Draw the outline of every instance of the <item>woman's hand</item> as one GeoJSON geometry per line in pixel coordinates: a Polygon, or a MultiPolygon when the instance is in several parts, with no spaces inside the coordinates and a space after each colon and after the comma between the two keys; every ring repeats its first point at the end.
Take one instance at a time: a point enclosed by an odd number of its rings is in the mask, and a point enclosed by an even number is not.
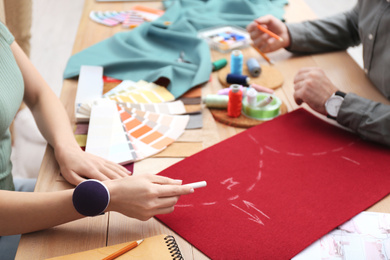
{"type": "Polygon", "coordinates": [[[290,44],[290,38],[287,27],[282,21],[278,19],[271,15],[266,15],[255,20],[258,22],[264,27],[281,37],[284,41],[280,41],[263,32],[257,28],[257,24],[255,21],[251,23],[247,26],[247,30],[252,38],[254,46],[258,48],[261,52],[270,52],[275,51],[281,48],[287,48],[290,44]]]}
{"type": "Polygon", "coordinates": [[[61,173],[67,181],[74,185],[78,184],[86,179],[96,179],[102,181],[113,179],[117,179],[129,176],[130,172],[129,172],[122,166],[115,163],[89,153],[84,152],[78,147],[68,147],[64,149],[55,149],[55,156],[60,168],[61,173]]]}
{"type": "Polygon", "coordinates": [[[194,192],[194,188],[187,186],[182,186],[180,180],[174,180],[163,176],[144,174],[143,175],[133,176],[118,180],[113,180],[105,182],[110,192],[110,203],[106,211],[117,211],[129,217],[136,218],[143,221],[147,220],[155,215],[171,213],[174,209],[174,206],[181,195],[189,194],[194,192]]]}

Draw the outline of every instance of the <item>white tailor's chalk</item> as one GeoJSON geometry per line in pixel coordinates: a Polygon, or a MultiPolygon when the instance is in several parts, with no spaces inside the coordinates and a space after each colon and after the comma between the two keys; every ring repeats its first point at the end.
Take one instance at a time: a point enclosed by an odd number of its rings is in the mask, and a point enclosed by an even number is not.
{"type": "Polygon", "coordinates": [[[205,181],[202,181],[193,183],[185,184],[185,186],[190,186],[195,189],[198,188],[204,187],[207,186],[207,182],[205,181]]]}

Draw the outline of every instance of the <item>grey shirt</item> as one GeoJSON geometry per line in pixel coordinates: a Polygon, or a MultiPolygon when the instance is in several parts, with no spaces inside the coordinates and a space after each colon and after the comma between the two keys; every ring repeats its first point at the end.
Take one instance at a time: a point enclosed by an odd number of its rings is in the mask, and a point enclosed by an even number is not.
{"type": "MultiPolygon", "coordinates": [[[[386,98],[390,100],[390,0],[359,0],[356,6],[351,10],[347,12],[324,19],[313,21],[309,21],[297,24],[287,24],[291,39],[291,45],[288,50],[297,53],[315,53],[340,50],[363,43],[363,50],[364,70],[371,81],[386,98]]],[[[366,139],[382,143],[390,146],[390,106],[386,105],[363,98],[348,92],[338,114],[337,122],[347,127],[356,132],[362,137],[366,139]]]]}

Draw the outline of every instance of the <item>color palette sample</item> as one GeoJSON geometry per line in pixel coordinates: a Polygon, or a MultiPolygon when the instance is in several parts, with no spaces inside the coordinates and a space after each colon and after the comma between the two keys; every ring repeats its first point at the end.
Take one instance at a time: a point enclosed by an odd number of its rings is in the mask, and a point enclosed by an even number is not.
{"type": "Polygon", "coordinates": [[[128,109],[124,107],[118,106],[118,109],[121,120],[128,137],[136,149],[137,155],[137,159],[142,159],[157,153],[165,148],[179,138],[184,131],[189,120],[189,116],[175,116],[153,113],[141,111],[133,109],[128,109]]]}
{"type": "Polygon", "coordinates": [[[92,101],[101,97],[103,92],[103,82],[102,78],[103,74],[103,67],[99,66],[81,66],[76,95],[75,104],[75,114],[76,122],[88,122],[90,116],[86,116],[84,112],[82,107],[84,103],[92,102],[92,101]]]}
{"type": "MultiPolygon", "coordinates": [[[[178,101],[161,103],[147,103],[149,104],[139,103],[117,102],[118,105],[131,109],[156,113],[176,115],[184,114],[186,113],[186,109],[182,101],[178,101]]],[[[84,103],[80,105],[79,109],[79,113],[87,119],[89,119],[91,112],[92,107],[94,102],[87,102],[89,103],[84,103]]],[[[99,102],[97,98],[95,101],[99,102]]]]}
{"type": "Polygon", "coordinates": [[[153,21],[160,17],[164,12],[164,11],[156,9],[138,5],[132,8],[132,10],[126,11],[91,11],[89,15],[90,19],[98,23],[108,26],[112,27],[117,25],[122,24],[122,27],[127,28],[133,28],[147,21],[153,21]]]}
{"type": "Polygon", "coordinates": [[[89,15],[90,19],[98,23],[103,24],[107,26],[114,26],[119,24],[125,20],[127,12],[125,11],[120,12],[114,11],[91,11],[89,15]]]}
{"type": "Polygon", "coordinates": [[[123,164],[136,160],[136,154],[130,141],[127,137],[123,129],[115,102],[106,100],[102,100],[93,106],[92,107],[88,131],[86,147],[86,151],[116,163],[123,164]]]}
{"type": "Polygon", "coordinates": [[[211,47],[221,52],[225,53],[230,51],[234,49],[248,47],[250,40],[250,36],[246,31],[241,28],[233,26],[224,26],[220,27],[216,27],[199,31],[198,37],[205,39],[211,47]]]}
{"type": "Polygon", "coordinates": [[[142,103],[158,103],[172,101],[176,98],[164,87],[158,85],[154,83],[141,80],[136,82],[129,80],[125,80],[116,87],[105,94],[104,95],[105,98],[108,98],[117,102],[142,103]]]}
{"type": "Polygon", "coordinates": [[[178,100],[178,101],[169,102],[161,103],[153,103],[149,104],[141,103],[134,103],[118,102],[117,101],[118,105],[125,107],[129,109],[135,109],[140,111],[144,111],[148,112],[165,114],[176,115],[184,114],[186,113],[186,109],[182,101],[178,100]]]}
{"type": "Polygon", "coordinates": [[[86,151],[120,164],[137,161],[153,155],[161,151],[180,137],[184,130],[189,120],[189,116],[174,116],[141,111],[134,108],[129,108],[118,105],[113,101],[109,100],[101,100],[92,106],[86,146],[86,151]]]}

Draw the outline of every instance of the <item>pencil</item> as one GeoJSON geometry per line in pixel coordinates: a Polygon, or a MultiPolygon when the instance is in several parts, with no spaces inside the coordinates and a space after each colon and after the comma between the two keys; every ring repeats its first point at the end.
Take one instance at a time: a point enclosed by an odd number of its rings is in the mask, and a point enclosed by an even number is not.
{"type": "Polygon", "coordinates": [[[273,63],[266,54],[261,51],[256,47],[255,48],[254,44],[251,44],[252,47],[265,59],[268,63],[272,65],[273,63]]]}
{"type": "Polygon", "coordinates": [[[262,26],[259,22],[255,20],[255,21],[257,24],[257,28],[263,32],[276,39],[282,42],[283,42],[283,38],[282,38],[269,30],[262,26]]]}
{"type": "Polygon", "coordinates": [[[133,242],[129,244],[115,252],[104,258],[102,259],[105,260],[112,260],[125,253],[138,246],[143,240],[139,240],[134,242],[133,242]]]}

